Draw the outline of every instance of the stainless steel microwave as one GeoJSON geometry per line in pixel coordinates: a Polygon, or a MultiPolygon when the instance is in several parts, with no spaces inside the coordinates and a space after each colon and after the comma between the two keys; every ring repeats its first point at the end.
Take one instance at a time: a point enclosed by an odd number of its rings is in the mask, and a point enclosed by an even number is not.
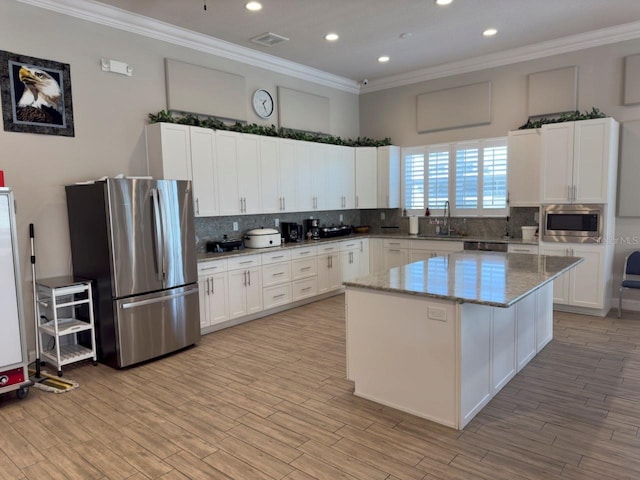
{"type": "Polygon", "coordinates": [[[561,204],[557,205],[543,205],[543,210],[542,241],[586,243],[594,243],[598,241],[602,235],[604,218],[604,205],[600,204],[561,204]]]}

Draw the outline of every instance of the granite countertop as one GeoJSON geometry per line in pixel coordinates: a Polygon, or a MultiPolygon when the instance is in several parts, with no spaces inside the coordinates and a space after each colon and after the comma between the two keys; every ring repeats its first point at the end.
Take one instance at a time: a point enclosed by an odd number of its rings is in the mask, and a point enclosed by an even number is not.
{"type": "Polygon", "coordinates": [[[462,303],[466,302],[499,307],[509,307],[533,291],[564,273],[584,260],[580,257],[564,257],[530,254],[464,251],[420,261],[343,283],[346,286],[429,297],[462,303]]]}
{"type": "Polygon", "coordinates": [[[404,234],[378,233],[367,233],[365,234],[352,234],[347,236],[328,238],[324,238],[317,240],[306,240],[301,242],[291,243],[285,243],[278,247],[272,247],[260,249],[255,249],[245,248],[241,250],[235,250],[227,252],[203,252],[197,253],[197,261],[205,261],[226,258],[233,256],[267,253],[276,249],[286,249],[306,247],[312,245],[316,245],[346,241],[351,239],[368,238],[396,239],[417,240],[452,241],[464,242],[465,241],[473,241],[499,243],[517,244],[538,245],[537,239],[533,241],[524,241],[520,238],[486,237],[456,236],[449,237],[445,236],[420,236],[404,234]]]}

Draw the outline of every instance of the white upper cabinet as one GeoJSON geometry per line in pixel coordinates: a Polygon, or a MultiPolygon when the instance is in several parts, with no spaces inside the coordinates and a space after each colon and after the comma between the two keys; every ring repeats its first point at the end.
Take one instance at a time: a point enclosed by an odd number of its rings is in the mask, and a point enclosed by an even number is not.
{"type": "Polygon", "coordinates": [[[360,209],[369,208],[377,208],[377,147],[355,147],[355,185],[356,203],[355,207],[360,209]]]}
{"type": "Polygon", "coordinates": [[[311,153],[310,142],[294,141],[297,196],[299,209],[301,211],[311,211],[315,209],[315,194],[312,188],[311,153]]]}
{"type": "Polygon", "coordinates": [[[278,166],[279,160],[279,144],[278,139],[271,137],[262,137],[259,142],[260,150],[261,191],[262,196],[261,201],[263,213],[275,213],[282,210],[282,201],[279,189],[279,170],[278,166]]]}
{"type": "Polygon", "coordinates": [[[541,151],[541,129],[527,129],[508,132],[508,161],[507,165],[508,177],[508,201],[510,207],[527,206],[539,206],[540,202],[541,151]]]}
{"type": "Polygon", "coordinates": [[[327,210],[329,205],[327,192],[328,172],[327,164],[330,153],[328,149],[329,145],[318,143],[309,142],[310,156],[311,189],[313,200],[313,210],[327,210]]]}
{"type": "Polygon", "coordinates": [[[298,211],[297,187],[296,182],[295,141],[283,139],[279,139],[278,167],[278,186],[279,196],[282,200],[282,207],[281,211],[288,212],[298,211]]]}
{"type": "Polygon", "coordinates": [[[607,203],[615,200],[615,181],[617,166],[618,123],[610,118],[597,119],[546,125],[542,126],[542,170],[541,199],[542,203],[607,203]]]}
{"type": "Polygon", "coordinates": [[[216,177],[215,132],[210,129],[163,123],[158,123],[146,126],[148,171],[153,177],[163,179],[192,180],[195,216],[209,216],[219,215],[216,177]]]}
{"type": "Polygon", "coordinates": [[[260,167],[259,144],[260,137],[219,130],[216,134],[216,153],[218,168],[219,211],[221,215],[254,214],[261,213],[260,167]]]}
{"type": "Polygon", "coordinates": [[[400,174],[400,148],[396,146],[385,146],[377,148],[377,208],[398,208],[400,205],[400,187],[401,183],[400,174]]]}
{"type": "Polygon", "coordinates": [[[325,165],[326,169],[327,191],[327,209],[332,210],[347,209],[351,209],[355,207],[355,165],[354,148],[335,145],[327,145],[327,155],[325,165]]]}

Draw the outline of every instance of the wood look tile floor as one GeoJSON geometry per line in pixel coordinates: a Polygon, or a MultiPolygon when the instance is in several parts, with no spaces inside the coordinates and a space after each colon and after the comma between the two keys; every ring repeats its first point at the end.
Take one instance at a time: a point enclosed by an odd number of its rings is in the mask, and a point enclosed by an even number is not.
{"type": "Polygon", "coordinates": [[[640,479],[640,314],[627,314],[621,320],[555,313],[555,339],[461,432],[352,396],[353,384],[345,379],[344,299],[342,295],[205,336],[196,348],[141,366],[120,371],[88,364],[67,367],[65,375],[81,383],[78,389],[61,395],[31,389],[28,398],[20,401],[12,394],[0,398],[0,479],[132,479],[261,479],[311,480],[316,479],[441,479],[574,479],[640,479]]]}

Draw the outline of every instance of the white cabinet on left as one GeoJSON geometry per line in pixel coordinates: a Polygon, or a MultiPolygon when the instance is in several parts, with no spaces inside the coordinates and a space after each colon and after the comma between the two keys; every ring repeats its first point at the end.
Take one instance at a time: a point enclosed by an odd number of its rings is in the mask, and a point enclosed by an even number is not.
{"type": "Polygon", "coordinates": [[[201,329],[215,325],[229,319],[229,308],[227,298],[227,259],[202,262],[198,264],[198,275],[200,302],[200,321],[201,329]]]}
{"type": "Polygon", "coordinates": [[[252,314],[263,310],[263,291],[261,269],[261,259],[259,254],[229,258],[228,263],[228,291],[229,311],[230,319],[236,318],[252,314]]]}
{"type": "Polygon", "coordinates": [[[219,214],[216,181],[216,147],[215,132],[211,129],[164,123],[157,123],[146,126],[147,156],[148,171],[154,178],[165,179],[191,180],[193,188],[194,210],[196,216],[213,216],[219,214]]]}

